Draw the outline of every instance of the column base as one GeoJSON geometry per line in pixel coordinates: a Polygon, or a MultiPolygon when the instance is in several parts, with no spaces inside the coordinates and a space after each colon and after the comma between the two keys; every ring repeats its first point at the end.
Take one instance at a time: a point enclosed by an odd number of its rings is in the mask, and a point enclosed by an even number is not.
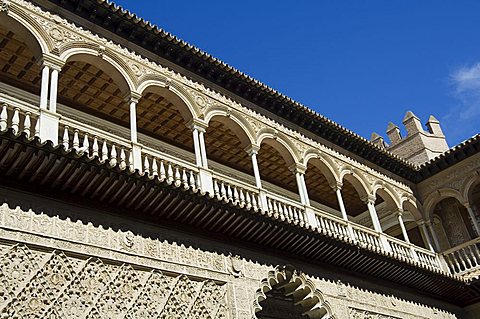
{"type": "Polygon", "coordinates": [[[142,145],[141,144],[132,142],[132,159],[133,163],[130,163],[128,164],[132,165],[134,170],[139,170],[140,173],[144,172],[143,171],[143,166],[141,153],[142,149],[142,145]]]}
{"type": "Polygon", "coordinates": [[[315,228],[318,228],[319,226],[318,221],[316,217],[316,215],[313,209],[310,206],[304,205],[307,218],[307,221],[309,225],[315,228]]]}
{"type": "Polygon", "coordinates": [[[213,178],[212,173],[208,170],[203,168],[199,168],[199,173],[200,183],[201,189],[203,192],[210,193],[211,196],[214,196],[213,178]]]}
{"type": "Polygon", "coordinates": [[[58,145],[59,135],[59,121],[62,115],[48,111],[49,110],[40,109],[39,124],[39,136],[41,141],[44,142],[50,140],[55,146],[58,145]]]}

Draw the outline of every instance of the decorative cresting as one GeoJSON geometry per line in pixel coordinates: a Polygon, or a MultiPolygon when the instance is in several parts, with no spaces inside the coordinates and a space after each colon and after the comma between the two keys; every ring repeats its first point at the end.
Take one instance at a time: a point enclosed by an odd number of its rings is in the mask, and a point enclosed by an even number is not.
{"type": "Polygon", "coordinates": [[[293,297],[294,304],[296,307],[300,306],[302,310],[302,314],[307,318],[314,319],[336,319],[331,306],[324,298],[322,293],[316,288],[314,283],[303,273],[296,270],[290,265],[278,266],[273,270],[268,273],[268,277],[261,281],[261,287],[257,290],[254,305],[254,312],[253,319],[258,319],[257,315],[262,309],[261,302],[267,299],[267,293],[273,289],[283,289],[285,292],[285,296],[293,297]]]}
{"type": "Polygon", "coordinates": [[[72,258],[58,251],[47,253],[39,252],[22,245],[14,245],[0,257],[0,318],[36,318],[61,319],[65,318],[102,319],[119,318],[126,319],[143,318],[179,318],[224,319],[228,317],[228,308],[226,302],[226,285],[209,280],[193,280],[185,275],[175,276],[165,274],[155,269],[137,269],[128,264],[108,264],[97,258],[91,258],[84,260],[72,258]]]}

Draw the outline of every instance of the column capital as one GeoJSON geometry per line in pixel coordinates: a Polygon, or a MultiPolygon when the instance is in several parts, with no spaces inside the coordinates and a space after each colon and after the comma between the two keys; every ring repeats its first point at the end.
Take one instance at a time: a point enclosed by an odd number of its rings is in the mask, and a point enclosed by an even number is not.
{"type": "Polygon", "coordinates": [[[132,102],[137,104],[141,98],[142,96],[141,94],[137,92],[132,91],[125,95],[124,100],[126,102],[130,103],[132,102]]]}
{"type": "Polygon", "coordinates": [[[396,213],[397,217],[402,217],[404,212],[402,211],[404,210],[398,209],[396,213]]]}
{"type": "Polygon", "coordinates": [[[471,208],[471,204],[469,202],[465,202],[464,204],[463,202],[463,206],[467,209],[471,208]]]}
{"type": "Polygon", "coordinates": [[[193,130],[197,130],[200,132],[206,133],[205,132],[208,126],[208,124],[200,120],[196,119],[193,119],[189,121],[186,126],[190,128],[193,132],[193,130]]]}
{"type": "Polygon", "coordinates": [[[306,166],[302,164],[298,163],[295,163],[291,165],[287,168],[293,173],[296,173],[305,174],[306,170],[306,166]]]}
{"type": "Polygon", "coordinates": [[[253,144],[250,145],[244,149],[250,156],[254,154],[258,154],[259,149],[260,151],[260,146],[253,144]]]}
{"type": "Polygon", "coordinates": [[[336,183],[329,185],[334,191],[341,190],[343,186],[343,183],[339,181],[336,181],[336,183]]]}
{"type": "Polygon", "coordinates": [[[369,204],[375,204],[376,198],[376,197],[377,196],[373,195],[370,194],[360,199],[364,202],[364,203],[368,205],[369,204]]]}
{"type": "Polygon", "coordinates": [[[421,219],[416,221],[417,225],[422,226],[420,227],[426,226],[426,224],[425,220],[421,219]]]}
{"type": "Polygon", "coordinates": [[[59,71],[60,72],[62,68],[65,64],[65,62],[58,57],[54,55],[48,53],[44,53],[46,54],[43,54],[39,62],[41,66],[48,66],[50,69],[59,71]]]}

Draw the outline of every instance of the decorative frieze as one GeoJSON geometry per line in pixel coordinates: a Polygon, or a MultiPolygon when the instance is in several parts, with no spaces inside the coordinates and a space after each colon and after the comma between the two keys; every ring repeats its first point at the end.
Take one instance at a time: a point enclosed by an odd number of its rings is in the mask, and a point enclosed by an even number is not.
{"type": "Polygon", "coordinates": [[[0,302],[0,310],[2,318],[49,318],[53,319],[72,318],[123,318],[127,319],[140,318],[227,318],[226,284],[218,283],[208,280],[194,280],[184,275],[177,276],[167,275],[156,269],[137,269],[128,264],[108,265],[96,257],[82,260],[66,256],[63,252],[56,251],[43,255],[23,245],[13,245],[0,259],[0,290],[2,298],[0,302]]]}

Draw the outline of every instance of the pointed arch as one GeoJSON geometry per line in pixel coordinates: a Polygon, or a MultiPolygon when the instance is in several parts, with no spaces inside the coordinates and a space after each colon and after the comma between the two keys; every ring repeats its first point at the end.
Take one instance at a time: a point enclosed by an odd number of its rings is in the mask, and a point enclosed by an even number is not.
{"type": "Polygon", "coordinates": [[[314,282],[307,278],[305,274],[296,270],[290,264],[282,267],[277,266],[276,268],[268,273],[267,277],[262,280],[259,288],[256,292],[253,308],[255,313],[252,318],[258,318],[257,315],[262,309],[261,303],[268,298],[267,293],[273,290],[281,288],[288,295],[293,297],[295,305],[302,307],[302,313],[306,315],[311,319],[336,319],[332,307],[329,302],[325,300],[323,293],[317,289],[314,282]]]}

